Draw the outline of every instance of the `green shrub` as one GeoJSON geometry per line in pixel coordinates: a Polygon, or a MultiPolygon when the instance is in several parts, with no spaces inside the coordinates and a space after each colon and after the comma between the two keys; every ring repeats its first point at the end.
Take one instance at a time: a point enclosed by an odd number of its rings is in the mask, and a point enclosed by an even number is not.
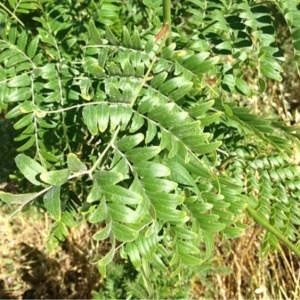
{"type": "Polygon", "coordinates": [[[300,193],[300,175],[297,158],[299,130],[275,119],[273,115],[261,116],[240,105],[252,97],[258,97],[266,91],[267,81],[281,80],[283,54],[276,42],[276,34],[270,6],[277,8],[286,20],[294,42],[295,63],[299,62],[300,46],[299,1],[273,1],[267,4],[256,1],[174,1],[171,11],[168,1],[129,1],[124,4],[122,0],[80,1],[10,0],[0,4],[0,108],[12,122],[17,134],[15,139],[19,154],[15,158],[19,178],[26,178],[32,185],[20,194],[0,193],[0,199],[9,205],[18,204],[17,213],[26,205],[41,205],[53,219],[53,225],[47,242],[51,249],[67,236],[68,228],[82,222],[89,222],[95,230],[92,237],[95,242],[110,245],[106,254],[100,249],[93,262],[98,264],[101,274],[105,276],[107,265],[112,262],[116,253],[130,260],[143,277],[146,286],[151,293],[150,275],[153,269],[175,278],[183,274],[185,269],[200,265],[212,256],[216,234],[224,240],[241,236],[246,226],[243,222],[245,213],[267,229],[264,251],[274,249],[278,243],[278,239],[299,255],[300,193]],[[155,37],[163,23],[170,23],[171,14],[174,21],[172,41],[167,29],[155,37]]]}

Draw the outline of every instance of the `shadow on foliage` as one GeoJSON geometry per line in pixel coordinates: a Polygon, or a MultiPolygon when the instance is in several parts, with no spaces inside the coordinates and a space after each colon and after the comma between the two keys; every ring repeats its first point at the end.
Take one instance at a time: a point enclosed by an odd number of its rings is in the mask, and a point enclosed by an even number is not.
{"type": "Polygon", "coordinates": [[[2,114],[0,114],[0,158],[1,156],[0,163],[0,190],[4,188],[7,184],[8,179],[10,174],[16,169],[14,159],[16,155],[16,151],[13,138],[14,140],[15,133],[10,120],[6,120],[2,114]]]}

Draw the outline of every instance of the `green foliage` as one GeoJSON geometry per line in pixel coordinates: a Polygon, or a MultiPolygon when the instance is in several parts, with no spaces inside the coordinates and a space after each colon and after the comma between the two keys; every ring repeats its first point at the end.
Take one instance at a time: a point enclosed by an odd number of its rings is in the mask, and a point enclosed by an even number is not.
{"type": "MultiPolygon", "coordinates": [[[[103,287],[97,291],[93,291],[92,296],[93,299],[145,299],[150,297],[145,287],[141,274],[137,273],[132,264],[128,263],[119,264],[113,263],[108,266],[108,276],[103,283],[103,287]]],[[[186,299],[188,298],[191,285],[189,282],[183,282],[179,285],[176,278],[167,278],[163,272],[153,272],[148,277],[151,281],[153,285],[153,293],[152,297],[155,299],[168,298],[172,297],[174,299],[186,299]]],[[[191,276],[187,276],[189,279],[191,276]]]]}
{"type": "Polygon", "coordinates": [[[277,4],[287,23],[292,37],[294,49],[295,56],[295,60],[297,64],[298,68],[298,73],[299,71],[300,55],[300,25],[298,21],[300,16],[299,5],[299,1],[296,0],[292,1],[285,2],[285,1],[276,0],[275,3],[277,4]]]}
{"type": "MultiPolygon", "coordinates": [[[[225,239],[239,237],[245,227],[243,219],[248,204],[268,219],[270,224],[293,242],[299,241],[300,197],[300,172],[291,150],[297,146],[298,129],[281,126],[277,121],[256,115],[236,104],[249,97],[265,92],[266,80],[280,80],[282,54],[276,44],[276,33],[269,7],[264,4],[246,0],[238,2],[190,0],[183,4],[175,3],[175,11],[186,10],[181,30],[173,36],[176,43],[166,46],[164,39],[156,42],[153,36],[160,29],[155,11],[160,14],[161,6],[154,7],[151,1],[121,6],[122,0],[63,3],[56,1],[6,1],[0,7],[0,107],[14,123],[19,154],[16,158],[16,164],[20,172],[32,185],[30,190],[18,195],[0,192],[0,199],[6,203],[24,205],[37,202],[53,217],[53,226],[49,236],[49,247],[53,246],[66,237],[69,228],[80,222],[89,222],[97,229],[92,238],[97,242],[106,242],[111,246],[107,253],[94,258],[102,275],[106,275],[106,267],[118,252],[142,273],[148,292],[152,289],[148,278],[153,268],[172,277],[182,274],[186,267],[195,267],[209,259],[214,249],[214,239],[217,233],[225,239]],[[146,31],[140,31],[145,25],[133,24],[147,12],[150,22],[146,31]],[[22,16],[29,13],[34,15],[29,27],[23,26],[22,16]],[[127,20],[125,9],[134,8],[137,12],[127,20]],[[251,82],[247,74],[253,71],[257,77],[251,82]]],[[[300,14],[295,1],[277,2],[293,34],[296,58],[299,54],[298,37],[299,25],[294,17],[300,14]]],[[[267,233],[265,249],[277,243],[272,233],[267,233]]]]}

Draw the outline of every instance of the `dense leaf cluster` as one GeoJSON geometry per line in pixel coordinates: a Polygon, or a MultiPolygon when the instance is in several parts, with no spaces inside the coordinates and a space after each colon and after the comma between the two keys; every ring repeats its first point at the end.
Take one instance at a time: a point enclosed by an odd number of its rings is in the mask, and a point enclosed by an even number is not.
{"type": "MultiPolygon", "coordinates": [[[[79,13],[75,14],[73,6],[53,1],[8,1],[0,5],[0,107],[15,124],[19,154],[16,158],[16,164],[21,173],[32,185],[32,190],[19,195],[0,192],[1,201],[22,206],[34,202],[48,211],[54,222],[49,238],[49,246],[64,239],[70,226],[83,221],[91,223],[96,231],[92,238],[98,242],[107,241],[111,248],[104,256],[95,258],[102,273],[118,251],[125,258],[129,258],[137,269],[142,270],[147,285],[147,278],[153,266],[176,277],[184,267],[197,265],[208,259],[213,251],[216,232],[226,239],[239,236],[245,227],[243,223],[244,213],[249,205],[291,241],[299,241],[300,207],[300,175],[298,163],[290,150],[297,147],[297,130],[270,119],[262,118],[239,106],[235,100],[262,94],[266,87],[266,80],[281,80],[280,52],[276,42],[276,34],[269,7],[254,1],[211,1],[189,0],[184,4],[174,3],[175,11],[186,11],[173,44],[166,45],[164,39],[156,41],[153,34],[159,30],[152,1],[131,5],[137,12],[127,20],[122,17],[130,4],[121,8],[122,1],[72,1],[79,13]],[[142,19],[146,11],[152,22],[145,31],[132,28],[135,21],[142,19]],[[254,70],[258,74],[253,82],[249,81],[247,70],[254,70]],[[28,29],[24,24],[28,13],[34,15],[28,29]]],[[[278,2],[278,7],[282,10],[294,38],[295,53],[298,60],[300,26],[295,20],[300,11],[294,1],[278,2]]],[[[266,239],[276,246],[274,233],[269,233],[266,239]]],[[[162,10],[158,4],[157,15],[162,10]]]]}

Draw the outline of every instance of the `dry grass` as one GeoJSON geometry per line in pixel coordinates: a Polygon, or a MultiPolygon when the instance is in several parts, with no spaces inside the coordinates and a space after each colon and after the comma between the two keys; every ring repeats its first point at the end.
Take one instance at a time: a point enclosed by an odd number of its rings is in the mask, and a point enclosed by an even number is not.
{"type": "MultiPolygon", "coordinates": [[[[46,214],[38,217],[36,213],[28,212],[16,216],[7,223],[7,214],[2,210],[2,215],[0,219],[0,238],[1,242],[0,249],[0,298],[20,299],[24,298],[29,299],[86,299],[91,298],[91,290],[98,290],[103,285],[96,268],[89,263],[90,253],[88,249],[91,230],[84,225],[71,232],[67,242],[63,243],[54,253],[48,253],[45,247],[45,240],[48,230],[48,220],[46,214]]],[[[300,261],[289,250],[283,249],[279,252],[264,257],[260,255],[262,232],[257,232],[250,226],[243,237],[219,246],[214,264],[216,268],[227,265],[229,272],[214,272],[203,280],[195,277],[192,282],[191,298],[198,299],[255,299],[259,300],[270,299],[285,299],[298,300],[300,293],[300,261]]]]}
{"type": "MultiPolygon", "coordinates": [[[[262,242],[262,231],[257,232],[257,228],[249,227],[244,236],[231,241],[229,245],[218,247],[218,265],[223,265],[229,267],[231,273],[223,275],[217,274],[212,275],[210,279],[214,284],[216,293],[213,297],[215,299],[255,299],[259,300],[276,299],[285,299],[298,300],[300,296],[300,259],[288,250],[280,248],[279,251],[264,256],[261,254],[262,242]]],[[[199,281],[197,295],[201,298],[205,298],[206,288],[199,281]]]]}
{"type": "Polygon", "coordinates": [[[70,233],[69,239],[60,246],[55,253],[49,253],[45,247],[45,242],[49,229],[47,224],[49,223],[46,214],[39,217],[37,213],[32,211],[17,215],[7,224],[7,214],[2,210],[2,214],[0,220],[0,238],[1,242],[0,249],[0,299],[8,298],[13,299],[19,298],[34,299],[59,299],[63,298],[74,299],[86,299],[91,298],[91,291],[100,286],[99,273],[95,266],[89,264],[90,254],[88,247],[89,243],[88,239],[89,233],[87,227],[83,225],[70,233]]]}

